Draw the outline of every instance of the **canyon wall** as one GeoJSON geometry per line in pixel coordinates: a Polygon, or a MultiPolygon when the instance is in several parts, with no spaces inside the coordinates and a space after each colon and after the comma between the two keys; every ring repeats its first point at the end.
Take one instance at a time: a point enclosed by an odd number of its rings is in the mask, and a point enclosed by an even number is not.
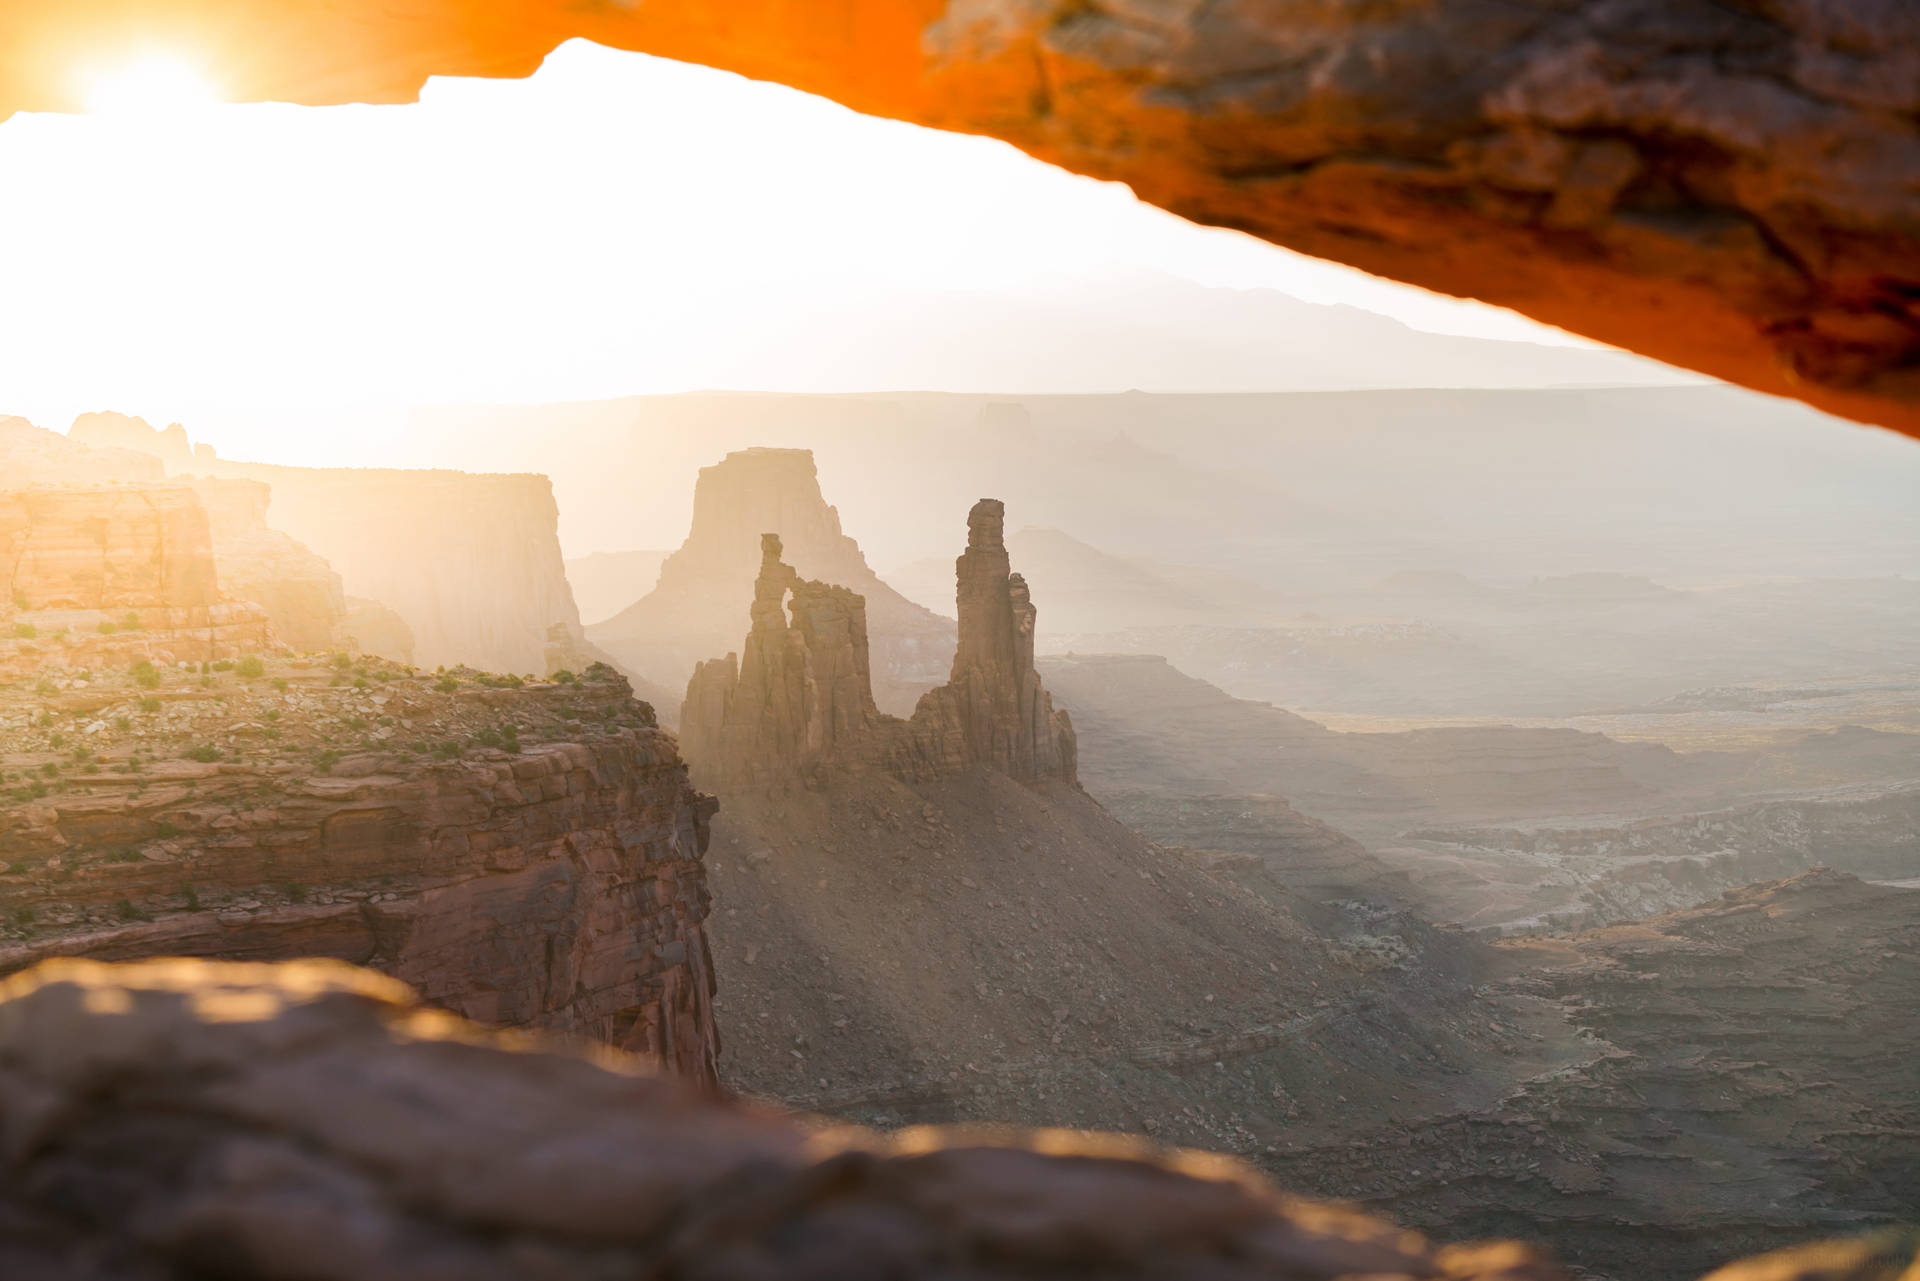
{"type": "Polygon", "coordinates": [[[842,531],[838,511],[824,500],[811,450],[757,448],[728,454],[722,462],[701,470],[696,487],[693,523],[686,541],[662,563],[654,589],[612,617],[587,629],[587,637],[613,654],[625,668],[672,688],[684,686],[697,664],[737,643],[746,620],[741,605],[752,596],[761,561],[761,535],[775,533],[798,577],[836,584],[860,594],[865,600],[874,699],[880,708],[905,715],[924,691],[940,683],[953,654],[954,623],[904,598],[874,574],[857,543],[842,531]]]}
{"type": "Polygon", "coordinates": [[[196,493],[185,486],[149,482],[107,485],[76,484],[0,492],[0,673],[19,674],[49,662],[70,666],[137,660],[210,661],[266,648],[272,641],[266,612],[251,603],[232,600],[220,591],[209,519],[196,493]]]}
{"type": "Polygon", "coordinates": [[[1032,646],[1035,610],[1021,577],[1011,571],[1003,540],[1004,506],[985,498],[970,513],[967,551],[957,560],[958,642],[949,681],[922,696],[911,718],[902,720],[879,711],[872,693],[865,598],[844,586],[805,579],[782,560],[783,539],[764,534],[747,640],[740,654],[699,664],[689,682],[681,720],[682,742],[695,769],[717,783],[760,786],[881,767],[903,779],[937,777],[981,765],[1023,782],[1051,780],[1077,785],[1074,733],[1065,711],[1056,711],[1034,668],[1032,646]]]}
{"type": "Polygon", "coordinates": [[[326,651],[335,647],[348,609],[340,576],[326,560],[286,534],[269,526],[270,487],[258,481],[198,478],[191,483],[208,513],[216,566],[222,588],[228,595],[255,603],[267,612],[277,643],[300,652],[326,651]]]}
{"type": "Polygon", "coordinates": [[[548,628],[557,622],[578,631],[580,620],[566,579],[558,541],[558,513],[549,480],[537,475],[473,474],[444,470],[304,468],[223,459],[201,445],[183,449],[186,433],[159,432],[134,417],[101,414],[77,419],[71,434],[75,441],[144,451],[162,460],[172,474],[262,482],[271,488],[273,526],[324,559],[340,576],[346,593],[380,602],[400,617],[413,637],[413,661],[429,667],[464,664],[497,672],[545,673],[548,628]]]}
{"type": "Polygon", "coordinates": [[[320,955],[371,965],[408,981],[434,1004],[497,1026],[534,1028],[623,1047],[698,1079],[713,1081],[718,1044],[712,1012],[713,975],[702,925],[709,907],[702,863],[713,802],[692,790],[672,739],[608,668],[571,683],[519,687],[459,676],[434,680],[376,664],[353,674],[329,662],[273,659],[262,672],[194,676],[162,669],[148,685],[123,675],[0,693],[0,769],[17,783],[0,795],[0,968],[14,969],[57,954],[109,958],[186,955],[255,960],[320,955]]]}

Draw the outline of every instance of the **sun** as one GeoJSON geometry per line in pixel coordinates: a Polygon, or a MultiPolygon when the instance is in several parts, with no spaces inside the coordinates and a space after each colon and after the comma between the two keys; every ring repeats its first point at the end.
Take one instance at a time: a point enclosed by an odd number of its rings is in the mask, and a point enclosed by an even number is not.
{"type": "Polygon", "coordinates": [[[218,105],[221,97],[206,76],[186,59],[166,54],[149,54],[129,61],[89,69],[81,75],[81,97],[90,115],[144,117],[179,114],[218,105]]]}

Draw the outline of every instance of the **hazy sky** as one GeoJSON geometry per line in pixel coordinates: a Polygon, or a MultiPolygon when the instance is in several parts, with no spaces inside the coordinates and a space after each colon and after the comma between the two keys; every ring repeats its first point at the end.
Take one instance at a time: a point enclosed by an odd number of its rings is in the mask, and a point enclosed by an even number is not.
{"type": "Polygon", "coordinates": [[[116,407],[163,421],[176,416],[229,446],[216,424],[247,406],[304,406],[324,420],[406,403],[554,400],[711,387],[868,390],[857,333],[944,292],[1028,292],[1148,270],[1216,286],[1278,288],[1310,300],[1351,302],[1429,329],[1483,336],[1568,341],[1511,313],[1439,297],[1275,249],[1236,233],[1200,229],[1136,201],[1125,188],[1067,175],[999,143],[862,117],[823,100],[731,75],[573,42],[530,81],[433,81],[417,106],[312,109],[269,105],[160,108],[147,82],[99,78],[115,109],[90,117],[19,116],[0,127],[0,412],[23,412],[60,427],[79,409],[116,407]],[[775,359],[803,333],[820,349],[821,330],[857,335],[794,370],[775,359]]]}

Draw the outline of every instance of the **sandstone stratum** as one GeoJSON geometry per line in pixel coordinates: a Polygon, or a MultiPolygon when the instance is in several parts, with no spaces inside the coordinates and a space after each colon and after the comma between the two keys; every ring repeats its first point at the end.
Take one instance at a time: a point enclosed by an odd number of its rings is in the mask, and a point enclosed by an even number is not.
{"type": "MultiPolygon", "coordinates": [[[[176,1281],[216,1275],[339,1281],[571,1281],[583,1277],[871,1279],[1101,1278],[1324,1281],[1361,1276],[1426,1281],[1559,1281],[1565,1275],[1542,1254],[1512,1242],[1441,1246],[1362,1212],[1291,1198],[1235,1162],[1109,1135],[921,1130],[885,1136],[846,1127],[828,1128],[695,1093],[615,1054],[576,1059],[421,1008],[397,982],[322,961],[266,966],[172,961],[116,966],[64,960],[13,978],[0,988],[0,1226],[0,1270],[21,1281],[176,1281]]],[[[1715,1272],[1713,1281],[1893,1281],[1915,1264],[1914,1235],[1884,1233],[1745,1261],[1715,1272]]]]}
{"type": "Polygon", "coordinates": [[[248,960],[324,956],[373,966],[410,982],[433,1004],[497,1026],[524,1027],[626,1048],[695,1079],[713,1080],[719,1044],[712,1013],[713,974],[702,926],[709,906],[702,863],[714,801],[692,790],[672,739],[610,668],[535,684],[459,669],[437,675],[339,656],[45,670],[35,681],[0,688],[0,969],[15,969],[48,957],[186,955],[248,960]]]}
{"type": "MultiPolygon", "coordinates": [[[[253,482],[270,490],[272,528],[282,536],[277,551],[258,530],[231,546],[239,563],[310,580],[311,571],[292,565],[288,540],[325,562],[347,596],[384,607],[384,616],[365,603],[354,606],[351,633],[360,644],[397,659],[433,666],[464,664],[490,671],[545,675],[550,629],[557,625],[578,639],[581,621],[565,576],[557,532],[558,512],[547,477],[523,474],[474,474],[446,469],[309,468],[223,458],[203,443],[192,443],[178,423],[162,431],[126,414],[91,414],[75,420],[69,440],[108,455],[143,454],[159,461],[167,476],[191,481],[211,496],[233,482],[253,482]]],[[[248,575],[266,592],[284,596],[316,588],[269,587],[260,573],[248,575]]],[[[288,599],[291,618],[307,611],[288,599]]]]}

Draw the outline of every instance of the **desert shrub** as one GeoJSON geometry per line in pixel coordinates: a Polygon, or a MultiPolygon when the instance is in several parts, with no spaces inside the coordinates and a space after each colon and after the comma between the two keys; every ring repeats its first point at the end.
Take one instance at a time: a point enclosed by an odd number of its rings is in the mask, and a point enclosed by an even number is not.
{"type": "Polygon", "coordinates": [[[18,639],[33,639],[38,635],[37,628],[31,623],[20,622],[15,624],[12,630],[13,636],[18,639]]]}
{"type": "Polygon", "coordinates": [[[119,630],[113,622],[104,620],[97,625],[97,631],[103,635],[111,635],[119,630]]]}
{"type": "Polygon", "coordinates": [[[146,920],[152,920],[151,915],[138,908],[128,899],[123,898],[118,900],[115,906],[116,915],[123,921],[146,920]]]}
{"type": "Polygon", "coordinates": [[[186,909],[190,911],[198,911],[202,905],[196,889],[191,883],[184,888],[184,901],[186,909]]]}
{"type": "Polygon", "coordinates": [[[211,670],[216,673],[230,671],[234,669],[235,665],[231,660],[223,660],[215,660],[211,665],[211,670]]]}
{"type": "Polygon", "coordinates": [[[263,712],[263,718],[269,722],[276,722],[281,718],[282,714],[281,710],[277,708],[270,708],[263,712]]]}
{"type": "Polygon", "coordinates": [[[333,653],[330,662],[336,669],[345,670],[353,666],[352,658],[344,653],[333,653]]]}
{"type": "Polygon", "coordinates": [[[139,614],[133,611],[129,611],[121,618],[119,625],[121,631],[137,631],[142,630],[143,624],[139,614]]]}
{"type": "Polygon", "coordinates": [[[144,696],[139,699],[138,706],[140,711],[144,713],[158,713],[162,707],[162,700],[154,696],[144,696]]]}
{"type": "Polygon", "coordinates": [[[551,679],[556,682],[563,685],[574,685],[578,683],[578,677],[571,671],[567,669],[560,669],[552,674],[551,679]]]}
{"type": "Polygon", "coordinates": [[[271,683],[272,688],[278,691],[284,691],[288,689],[290,684],[286,677],[274,677],[271,683]]]}
{"type": "Polygon", "coordinates": [[[132,728],[132,722],[130,718],[124,715],[114,717],[113,724],[117,732],[126,733],[132,728]]]}
{"type": "Polygon", "coordinates": [[[337,749],[330,748],[320,752],[316,758],[316,767],[320,773],[325,774],[330,773],[333,767],[342,759],[344,754],[337,749]]]}
{"type": "Polygon", "coordinates": [[[163,839],[177,837],[180,833],[180,829],[172,822],[165,820],[158,820],[155,825],[156,835],[163,839]]]}
{"type": "Polygon", "coordinates": [[[134,849],[123,847],[110,852],[107,857],[107,861],[115,863],[135,863],[140,860],[140,856],[134,849]]]}
{"type": "Polygon", "coordinates": [[[55,778],[59,776],[60,770],[60,765],[56,762],[47,762],[40,767],[40,773],[49,778],[55,778]]]}
{"type": "Polygon", "coordinates": [[[43,676],[36,680],[34,688],[36,693],[43,695],[49,695],[57,692],[58,686],[49,678],[43,676]]]}
{"type": "Polygon", "coordinates": [[[451,693],[459,688],[459,680],[450,676],[446,676],[437,681],[434,687],[437,691],[444,693],[451,693]]]}
{"type": "Polygon", "coordinates": [[[460,756],[462,752],[461,745],[455,740],[446,740],[438,744],[434,749],[435,754],[441,758],[450,759],[460,756]]]}
{"type": "Polygon", "coordinates": [[[160,673],[149,660],[141,659],[132,665],[130,672],[134,681],[139,687],[149,689],[157,688],[161,682],[160,673]]]}
{"type": "Polygon", "coordinates": [[[36,916],[35,909],[29,906],[21,906],[14,909],[12,915],[16,924],[23,926],[31,925],[34,921],[36,916]]]}
{"type": "Polygon", "coordinates": [[[351,715],[344,718],[342,723],[349,729],[357,732],[366,729],[368,724],[366,719],[357,715],[351,715]]]}
{"type": "Polygon", "coordinates": [[[222,754],[219,749],[209,745],[201,745],[188,750],[184,755],[189,759],[203,763],[211,763],[219,760],[222,754]]]}
{"type": "Polygon", "coordinates": [[[263,660],[258,655],[246,655],[241,658],[235,666],[236,673],[243,678],[254,679],[264,676],[265,668],[263,660]]]}
{"type": "Polygon", "coordinates": [[[306,888],[301,884],[293,882],[286,882],[280,887],[283,893],[292,901],[296,903],[301,903],[305,901],[307,896],[306,888]]]}

